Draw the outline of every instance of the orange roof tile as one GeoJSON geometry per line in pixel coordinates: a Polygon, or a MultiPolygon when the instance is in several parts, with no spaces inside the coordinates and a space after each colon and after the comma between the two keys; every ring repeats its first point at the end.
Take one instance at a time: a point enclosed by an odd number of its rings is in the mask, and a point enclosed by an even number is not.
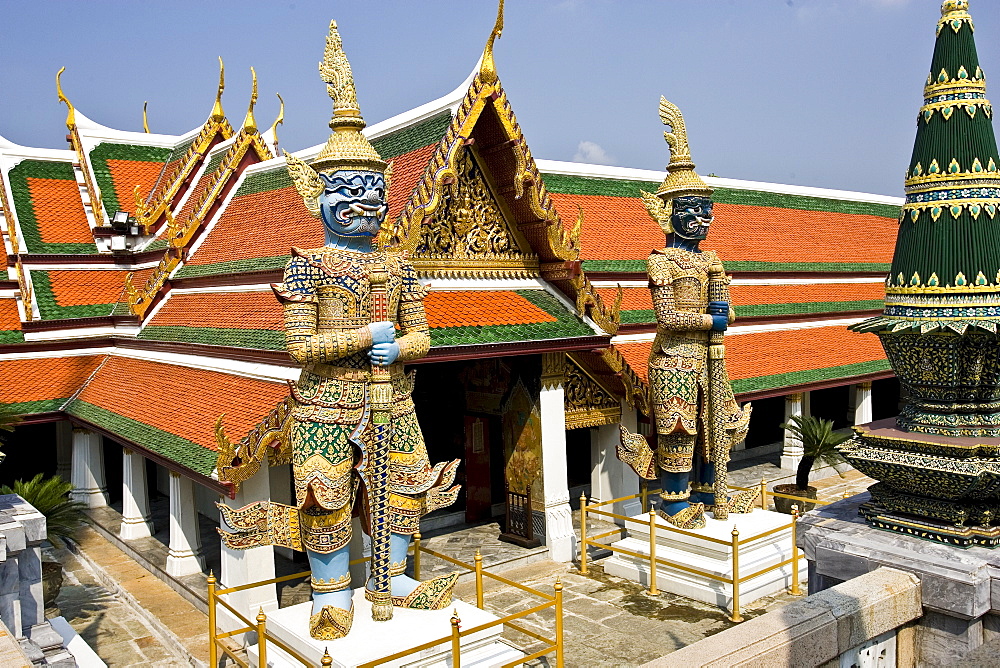
{"type": "Polygon", "coordinates": [[[204,242],[189,260],[188,265],[202,265],[239,260],[288,255],[292,246],[311,248],[322,246],[324,237],[323,224],[308,213],[293,186],[281,189],[243,195],[232,199],[204,242]]]}
{"type": "Polygon", "coordinates": [[[9,379],[17,379],[17,382],[8,382],[0,383],[0,403],[15,403],[69,398],[81,387],[104,357],[100,355],[81,356],[0,361],[0,378],[9,379]]]}
{"type": "Polygon", "coordinates": [[[732,335],[726,335],[726,350],[727,366],[731,380],[847,365],[886,359],[877,336],[856,334],[842,325],[833,326],[732,335]]]}
{"type": "Polygon", "coordinates": [[[112,159],[107,159],[107,164],[111,174],[116,196],[120,205],[130,211],[134,210],[134,196],[133,192],[136,185],[140,186],[140,197],[145,200],[158,178],[163,167],[162,163],[158,162],[112,159]]]}
{"type": "MultiPolygon", "coordinates": [[[[838,324],[835,326],[727,335],[725,340],[727,367],[731,381],[742,379],[827,368],[883,360],[885,355],[877,337],[857,334],[838,324]]],[[[648,382],[648,358],[653,342],[620,343],[614,345],[636,373],[648,382]]]]}
{"type": "Polygon", "coordinates": [[[227,374],[123,357],[112,356],[79,396],[80,400],[173,434],[216,451],[214,424],[225,413],[224,423],[231,438],[237,440],[247,433],[273,408],[289,394],[287,384],[246,378],[227,374]]]}
{"type": "MultiPolygon", "coordinates": [[[[129,271],[121,270],[50,270],[48,274],[53,295],[57,304],[61,307],[83,305],[108,304],[117,302],[122,298],[125,287],[125,279],[129,271]]],[[[140,287],[153,269],[142,269],[134,272],[133,284],[140,287]]]]}
{"type": "MultiPolygon", "coordinates": [[[[771,304],[817,303],[880,300],[884,298],[884,283],[825,283],[782,285],[753,285],[735,284],[730,286],[730,295],[732,303],[739,306],[771,304]]],[[[623,288],[622,310],[651,310],[653,306],[649,288],[623,288]]],[[[612,304],[616,298],[617,288],[597,288],[598,292],[606,304],[612,304]]]]}
{"type": "Polygon", "coordinates": [[[532,323],[557,322],[558,319],[536,306],[520,295],[511,291],[447,291],[430,293],[424,301],[429,326],[437,328],[445,327],[508,325],[532,323]]]}
{"type": "Polygon", "coordinates": [[[41,239],[45,243],[93,243],[93,235],[88,224],[77,182],[70,180],[39,178],[26,178],[34,209],[34,213],[41,239]]]}
{"type": "Polygon", "coordinates": [[[20,317],[15,299],[11,298],[0,299],[0,330],[6,331],[9,330],[19,330],[21,324],[20,317]]]}
{"type": "Polygon", "coordinates": [[[284,330],[283,317],[281,305],[271,291],[259,292],[174,294],[147,324],[151,326],[184,326],[210,328],[284,330]]]}
{"type": "MultiPolygon", "coordinates": [[[[714,204],[715,221],[710,235],[703,245],[718,252],[723,260],[779,262],[891,262],[897,230],[896,219],[870,215],[721,203],[714,204]],[[845,251],[845,230],[864,231],[858,243],[845,251]]],[[[640,198],[552,193],[551,197],[567,229],[577,219],[577,205],[583,208],[584,220],[581,236],[582,257],[588,260],[644,260],[651,249],[664,246],[664,234],[648,215],[640,198]]]]}

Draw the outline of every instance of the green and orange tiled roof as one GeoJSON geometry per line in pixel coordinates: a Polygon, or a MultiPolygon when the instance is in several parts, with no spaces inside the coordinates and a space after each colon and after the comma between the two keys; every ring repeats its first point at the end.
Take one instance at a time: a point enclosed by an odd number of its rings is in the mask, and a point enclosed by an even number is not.
{"type": "MultiPolygon", "coordinates": [[[[724,260],[729,271],[887,271],[894,247],[899,206],[731,188],[717,188],[713,194],[715,219],[712,233],[703,246],[717,251],[724,260]],[[851,238],[851,245],[845,246],[845,238],[851,238]]],[[[645,273],[645,260],[650,250],[664,245],[663,233],[645,211],[639,191],[655,192],[660,183],[634,180],[588,177],[548,173],[543,178],[561,218],[568,227],[576,220],[579,206],[584,212],[581,240],[581,254],[584,270],[645,273]]]]}
{"type": "MultiPolygon", "coordinates": [[[[283,165],[279,164],[271,169],[247,176],[205,240],[176,275],[180,278],[281,268],[286,263],[292,246],[307,248],[320,246],[323,242],[322,225],[308,214],[283,165]]],[[[383,158],[393,162],[392,184],[389,195],[389,219],[399,215],[424,172],[427,164],[451,121],[450,113],[444,112],[411,126],[375,139],[371,142],[383,158]]]]}
{"type": "MultiPolygon", "coordinates": [[[[736,332],[727,335],[725,340],[727,368],[734,390],[738,395],[886,371],[890,368],[878,339],[874,337],[859,337],[842,325],[758,332],[740,334],[736,332]]],[[[616,343],[615,347],[643,380],[647,380],[647,365],[652,341],[642,342],[616,343]]]]}
{"type": "MultiPolygon", "coordinates": [[[[730,286],[731,301],[737,317],[810,315],[852,311],[879,310],[883,306],[884,286],[883,282],[871,283],[844,282],[776,285],[758,285],[734,284],[730,286]]],[[[656,323],[649,288],[629,287],[623,289],[623,298],[621,306],[621,322],[626,324],[641,323],[656,323]]],[[[616,288],[597,288],[605,303],[613,303],[616,296],[616,288]]]]}
{"type": "Polygon", "coordinates": [[[84,384],[98,366],[104,357],[100,355],[77,356],[12,360],[0,360],[0,377],[7,380],[0,384],[0,403],[9,404],[14,412],[21,415],[27,415],[61,410],[66,403],[84,384]]]}
{"type": "MultiPolygon", "coordinates": [[[[542,290],[492,291],[432,291],[424,301],[433,347],[525,341],[538,341],[594,335],[594,331],[567,309],[555,298],[542,290]]],[[[173,295],[145,326],[139,337],[143,339],[242,347],[266,350],[282,350],[285,346],[281,307],[270,291],[215,293],[189,293],[173,295]]]]}
{"type": "Polygon", "coordinates": [[[102,203],[106,212],[110,215],[119,210],[135,213],[134,196],[134,188],[137,184],[140,188],[140,197],[145,200],[155,186],[173,152],[171,148],[102,142],[90,151],[89,156],[95,179],[101,191],[102,203]]]}
{"type": "Polygon", "coordinates": [[[72,164],[61,161],[26,159],[9,170],[8,177],[18,220],[29,253],[96,253],[96,248],[86,215],[72,164]]]}
{"type": "MultiPolygon", "coordinates": [[[[34,294],[41,318],[46,320],[110,315],[124,296],[125,279],[129,271],[123,270],[32,270],[31,274],[34,294]]],[[[134,271],[134,284],[141,286],[152,269],[134,271]]]]}
{"type": "Polygon", "coordinates": [[[21,327],[20,317],[15,298],[0,298],[0,344],[21,343],[24,339],[21,327]]]}
{"type": "Polygon", "coordinates": [[[66,412],[204,475],[210,475],[216,460],[215,422],[224,414],[227,431],[236,438],[253,429],[266,414],[289,394],[285,382],[269,382],[229,374],[125,357],[110,356],[94,376],[66,408],[66,412]]]}

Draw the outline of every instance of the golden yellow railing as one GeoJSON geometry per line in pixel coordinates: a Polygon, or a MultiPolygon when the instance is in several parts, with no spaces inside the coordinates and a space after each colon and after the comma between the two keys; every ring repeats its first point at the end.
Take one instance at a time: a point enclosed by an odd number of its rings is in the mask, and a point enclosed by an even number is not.
{"type": "MultiPolygon", "coordinates": [[[[796,545],[797,523],[799,518],[798,505],[792,505],[792,522],[741,539],[738,529],[734,526],[731,541],[724,540],[656,522],[656,514],[651,503],[648,515],[649,555],[622,547],[597,542],[602,538],[621,533],[621,527],[591,537],[587,535],[587,515],[595,515],[617,519],[636,524],[646,524],[641,520],[598,508],[603,506],[639,498],[646,508],[649,495],[656,492],[643,487],[640,493],[594,504],[588,504],[585,493],[580,496],[581,517],[580,546],[580,573],[588,574],[587,546],[593,546],[624,554],[649,562],[649,594],[658,595],[656,565],[663,566],[731,585],[733,589],[733,599],[730,619],[735,622],[743,621],[739,600],[741,584],[756,577],[788,565],[792,566],[792,581],[789,594],[800,595],[799,576],[799,553],[796,545]],[[692,566],[675,562],[656,556],[656,535],[658,529],[717,544],[728,545],[731,550],[732,573],[729,578],[692,566]],[[791,530],[792,557],[746,575],[740,575],[739,562],[739,547],[785,530],[791,530]]],[[[824,505],[828,502],[770,492],[771,496],[782,497],[824,505]]],[[[763,479],[761,485],[762,508],[766,508],[766,487],[763,479]]],[[[741,487],[731,487],[737,490],[747,490],[741,487]]]]}
{"type": "MultiPolygon", "coordinates": [[[[540,650],[500,667],[510,668],[555,651],[556,668],[564,668],[563,631],[563,584],[557,578],[552,596],[485,570],[480,553],[475,554],[475,564],[471,565],[423,546],[419,532],[413,538],[414,578],[420,580],[421,553],[427,553],[475,574],[477,607],[484,610],[484,578],[490,578],[540,598],[545,602],[530,608],[462,631],[457,612],[451,617],[451,634],[362,665],[358,668],[372,668],[451,641],[452,651],[452,668],[461,668],[461,637],[475,634],[492,627],[504,625],[545,644],[540,650]],[[549,608],[555,608],[555,638],[548,638],[513,621],[549,608]]],[[[243,633],[256,632],[258,640],[259,665],[266,666],[267,646],[272,643],[306,666],[310,665],[308,660],[276,638],[267,629],[265,613],[260,609],[254,624],[221,597],[227,594],[309,576],[309,570],[268,580],[217,590],[215,576],[211,572],[208,578],[208,597],[210,649],[209,666],[217,666],[220,651],[243,668],[249,668],[248,663],[222,641],[243,633]],[[221,605],[246,626],[223,633],[218,633],[216,605],[221,605]]],[[[332,658],[326,652],[321,662],[323,666],[332,665],[332,658]]],[[[351,561],[352,565],[370,560],[364,558],[351,561]]]]}

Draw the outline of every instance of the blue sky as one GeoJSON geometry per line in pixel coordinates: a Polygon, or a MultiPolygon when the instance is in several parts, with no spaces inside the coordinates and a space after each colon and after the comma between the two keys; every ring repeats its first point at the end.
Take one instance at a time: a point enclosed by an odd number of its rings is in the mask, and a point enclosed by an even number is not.
{"type": "MultiPolygon", "coordinates": [[[[656,108],[661,93],[684,111],[698,172],[718,176],[899,195],[912,144],[916,118],[933,47],[940,0],[507,0],[505,31],[495,50],[498,71],[535,157],[661,169],[669,158],[656,108]]],[[[227,85],[223,103],[234,124],[242,120],[249,94],[251,64],[259,77],[258,123],[268,126],[277,111],[276,91],[286,100],[286,123],[280,131],[282,146],[293,151],[325,141],[330,104],[316,71],[329,19],[337,18],[354,71],[363,113],[370,124],[440,96],[455,88],[474,67],[495,19],[495,0],[237,1],[112,2],[100,0],[0,0],[0,136],[24,145],[65,148],[65,110],[55,99],[54,74],[64,64],[63,88],[79,110],[97,122],[120,129],[141,130],[142,101],[148,100],[151,131],[179,134],[201,124],[211,109],[220,54],[226,62],[227,85]]],[[[989,81],[1000,81],[1000,1],[971,0],[980,59],[989,81]]],[[[996,83],[987,94],[1000,100],[996,83]]]]}

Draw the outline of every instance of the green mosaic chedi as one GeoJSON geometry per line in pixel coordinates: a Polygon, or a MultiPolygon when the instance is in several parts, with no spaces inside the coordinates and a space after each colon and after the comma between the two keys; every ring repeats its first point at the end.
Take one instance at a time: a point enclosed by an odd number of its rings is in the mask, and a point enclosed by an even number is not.
{"type": "Polygon", "coordinates": [[[905,403],[897,418],[854,427],[859,437],[841,446],[840,451],[857,470],[879,481],[869,489],[871,497],[859,510],[872,526],[957,545],[1000,545],[1000,297],[1000,164],[992,124],[992,109],[986,97],[985,78],[977,58],[968,0],[945,0],[937,27],[937,38],[906,181],[906,191],[883,314],[853,327],[856,331],[877,333],[901,385],[905,403]]]}
{"type": "Polygon", "coordinates": [[[1000,311],[1000,163],[992,123],[992,108],[986,97],[986,80],[977,55],[968,0],[946,0],[943,4],[930,71],[924,87],[924,103],[919,112],[913,153],[906,175],[906,200],[901,215],[891,270],[886,285],[885,314],[853,327],[857,331],[877,333],[908,397],[897,424],[910,432],[955,436],[1000,436],[1000,342],[997,335],[1000,311]]]}

